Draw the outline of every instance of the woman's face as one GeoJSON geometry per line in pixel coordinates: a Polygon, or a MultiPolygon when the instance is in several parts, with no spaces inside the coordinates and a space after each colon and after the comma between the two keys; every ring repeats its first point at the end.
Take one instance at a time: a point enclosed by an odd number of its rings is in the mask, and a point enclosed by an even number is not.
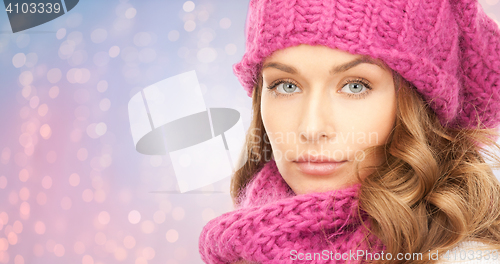
{"type": "MultiPolygon", "coordinates": [[[[363,150],[371,146],[384,144],[394,126],[396,114],[396,94],[392,74],[380,61],[369,58],[322,46],[300,45],[277,51],[264,61],[262,73],[263,83],[261,101],[261,110],[264,126],[269,138],[276,164],[284,179],[296,194],[327,191],[342,188],[357,182],[357,178],[354,172],[355,155],[361,155],[356,158],[361,161],[360,168],[372,165],[378,165],[385,160],[380,154],[374,158],[363,157],[363,150]]],[[[372,171],[360,170],[360,178],[366,177],[372,171]]]]}

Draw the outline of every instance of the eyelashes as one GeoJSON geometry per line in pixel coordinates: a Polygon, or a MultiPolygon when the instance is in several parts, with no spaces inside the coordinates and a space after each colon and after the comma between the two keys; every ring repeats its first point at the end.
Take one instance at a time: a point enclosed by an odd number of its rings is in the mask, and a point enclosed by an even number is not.
{"type": "MultiPolygon", "coordinates": [[[[361,99],[365,98],[371,92],[372,88],[370,84],[366,79],[362,78],[352,78],[345,80],[342,84],[341,88],[337,92],[341,93],[350,98],[357,99],[361,99]],[[353,93],[350,89],[353,84],[360,84],[364,88],[362,92],[355,92],[353,93]],[[346,91],[343,90],[347,87],[346,91]]],[[[289,93],[285,92],[276,91],[280,89],[283,91],[283,84],[290,84],[296,87],[294,91],[298,89],[300,90],[298,83],[291,79],[279,79],[274,81],[267,87],[267,91],[271,93],[275,97],[288,97],[294,95],[296,92],[289,93]]]]}

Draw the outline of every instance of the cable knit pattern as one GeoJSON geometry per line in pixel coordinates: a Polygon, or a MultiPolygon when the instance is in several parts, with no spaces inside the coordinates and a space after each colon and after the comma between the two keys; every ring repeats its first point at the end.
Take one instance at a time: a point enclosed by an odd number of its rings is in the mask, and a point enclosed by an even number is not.
{"type": "Polygon", "coordinates": [[[478,118],[486,128],[492,128],[500,125],[500,31],[496,23],[485,14],[476,0],[437,0],[433,1],[415,0],[251,0],[248,13],[245,31],[246,37],[246,52],[240,62],[234,65],[234,72],[250,97],[258,75],[261,70],[263,60],[277,50],[301,44],[320,45],[343,50],[355,54],[367,55],[381,60],[415,86],[417,90],[437,114],[444,127],[465,128],[478,125],[478,118]]]}
{"type": "Polygon", "coordinates": [[[314,193],[299,195],[294,194],[283,179],[276,166],[276,162],[272,160],[267,163],[247,186],[240,199],[240,207],[233,211],[222,215],[212,220],[204,227],[199,240],[199,247],[202,258],[205,263],[232,263],[243,259],[264,264],[269,263],[362,263],[362,258],[354,259],[350,261],[321,258],[316,257],[316,260],[293,260],[292,250],[296,250],[294,254],[303,253],[321,253],[326,250],[336,253],[354,253],[360,250],[373,253],[382,251],[383,247],[378,239],[372,235],[367,238],[367,230],[363,225],[369,228],[368,216],[363,211],[359,216],[358,207],[358,194],[360,183],[343,189],[320,193],[314,193]]]}

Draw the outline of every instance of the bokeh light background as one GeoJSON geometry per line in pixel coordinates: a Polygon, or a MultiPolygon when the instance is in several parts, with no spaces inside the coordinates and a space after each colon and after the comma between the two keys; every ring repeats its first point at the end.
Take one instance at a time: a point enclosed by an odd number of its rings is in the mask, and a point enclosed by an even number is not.
{"type": "MultiPolygon", "coordinates": [[[[191,70],[196,70],[207,107],[229,107],[241,112],[245,129],[250,125],[251,102],[232,72],[232,65],[240,60],[244,51],[244,29],[248,0],[151,1],[117,0],[104,1],[83,0],[66,15],[35,28],[12,34],[6,12],[0,12],[0,263],[80,263],[84,264],[129,263],[141,264],[152,263],[202,263],[198,251],[198,238],[203,226],[211,219],[233,209],[229,193],[229,178],[203,188],[202,192],[179,194],[169,156],[146,156],[135,151],[130,131],[127,108],[129,99],[143,88],[160,80],[191,70]]],[[[485,12],[498,21],[500,14],[499,0],[481,0],[485,12]]]]}

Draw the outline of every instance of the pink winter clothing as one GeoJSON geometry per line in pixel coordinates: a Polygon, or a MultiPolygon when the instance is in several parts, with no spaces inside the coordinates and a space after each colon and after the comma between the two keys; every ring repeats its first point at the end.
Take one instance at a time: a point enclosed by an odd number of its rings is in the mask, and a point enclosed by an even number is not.
{"type": "Polygon", "coordinates": [[[443,126],[462,128],[478,125],[477,118],[488,128],[496,127],[500,122],[500,32],[497,24],[491,19],[487,17],[476,0],[398,0],[251,0],[246,25],[246,52],[240,62],[234,65],[234,71],[250,97],[261,69],[263,60],[277,50],[301,44],[320,45],[343,50],[355,54],[368,55],[374,58],[380,59],[414,85],[438,116],[443,126]]]}
{"type": "MultiPolygon", "coordinates": [[[[212,264],[232,263],[243,259],[264,264],[271,263],[360,263],[368,253],[381,253],[383,247],[379,240],[373,235],[367,235],[369,226],[368,215],[358,208],[358,193],[360,184],[356,184],[346,188],[322,193],[315,193],[295,195],[283,179],[276,166],[275,160],[271,160],[259,171],[247,186],[242,194],[239,207],[234,211],[226,213],[212,220],[204,227],[199,240],[200,253],[204,262],[212,264]]],[[[372,259],[377,257],[372,255],[372,259]]]]}

